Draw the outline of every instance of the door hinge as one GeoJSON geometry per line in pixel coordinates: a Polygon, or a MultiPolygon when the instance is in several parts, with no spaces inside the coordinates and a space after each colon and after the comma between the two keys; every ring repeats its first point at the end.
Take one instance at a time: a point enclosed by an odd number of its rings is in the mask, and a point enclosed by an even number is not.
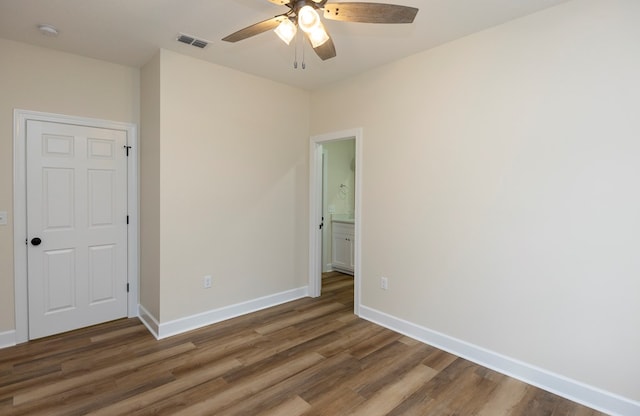
{"type": "Polygon", "coordinates": [[[129,222],[129,215],[127,215],[126,218],[126,223],[128,226],[129,222]]]}
{"type": "Polygon", "coordinates": [[[124,147],[126,152],[126,155],[128,158],[129,154],[129,150],[133,147],[125,145],[124,147]]]}
{"type": "Polygon", "coordinates": [[[129,283],[127,283],[126,288],[127,293],[129,293],[129,289],[130,289],[129,283]]]}

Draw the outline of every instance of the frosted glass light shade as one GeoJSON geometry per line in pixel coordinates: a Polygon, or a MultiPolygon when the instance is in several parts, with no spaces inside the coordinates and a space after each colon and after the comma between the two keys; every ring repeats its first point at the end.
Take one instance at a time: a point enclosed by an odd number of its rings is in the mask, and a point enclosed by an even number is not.
{"type": "Polygon", "coordinates": [[[311,30],[308,34],[308,36],[313,48],[320,46],[330,39],[324,28],[322,24],[319,24],[311,30]]]}
{"type": "Polygon", "coordinates": [[[302,30],[308,33],[316,26],[320,23],[320,18],[318,14],[313,7],[306,5],[299,10],[298,15],[298,24],[302,30]]]}
{"type": "Polygon", "coordinates": [[[289,45],[291,41],[295,36],[297,32],[297,26],[287,18],[287,19],[283,20],[280,24],[274,31],[280,38],[284,42],[289,45]]]}

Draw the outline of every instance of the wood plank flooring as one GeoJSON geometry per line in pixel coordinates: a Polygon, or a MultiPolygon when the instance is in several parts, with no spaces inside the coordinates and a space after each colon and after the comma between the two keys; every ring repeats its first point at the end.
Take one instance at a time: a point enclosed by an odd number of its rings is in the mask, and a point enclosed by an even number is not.
{"type": "Polygon", "coordinates": [[[597,416],[597,412],[353,316],[353,277],[329,272],[323,279],[323,296],[316,299],[306,298],[159,341],[155,340],[137,319],[120,320],[0,350],[0,415],[6,415],[279,415],[367,415],[473,415],[490,416],[513,415],[597,416]]]}

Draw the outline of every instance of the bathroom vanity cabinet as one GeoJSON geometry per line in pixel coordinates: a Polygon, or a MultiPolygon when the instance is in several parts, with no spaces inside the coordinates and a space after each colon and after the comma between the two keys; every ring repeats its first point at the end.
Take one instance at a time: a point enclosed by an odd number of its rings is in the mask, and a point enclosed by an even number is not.
{"type": "Polygon", "coordinates": [[[353,274],[354,270],[354,255],[355,249],[354,226],[353,221],[338,221],[334,220],[332,223],[332,267],[334,270],[341,271],[346,273],[353,274]]]}

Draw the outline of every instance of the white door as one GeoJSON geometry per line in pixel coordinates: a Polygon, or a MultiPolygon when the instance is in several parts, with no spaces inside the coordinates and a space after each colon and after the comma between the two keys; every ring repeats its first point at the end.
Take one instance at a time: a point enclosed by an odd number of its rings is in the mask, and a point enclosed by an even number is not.
{"type": "Polygon", "coordinates": [[[29,327],[30,340],[127,316],[127,164],[125,150],[127,139],[125,131],[29,120],[26,127],[27,181],[27,242],[29,327]]]}

